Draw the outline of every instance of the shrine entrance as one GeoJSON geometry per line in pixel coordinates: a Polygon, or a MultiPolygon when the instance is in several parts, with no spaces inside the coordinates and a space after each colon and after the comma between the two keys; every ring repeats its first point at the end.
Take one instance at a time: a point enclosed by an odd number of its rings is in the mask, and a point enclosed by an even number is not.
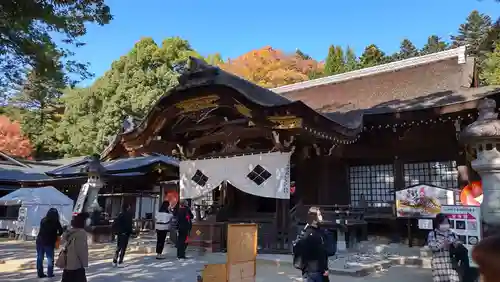
{"type": "Polygon", "coordinates": [[[284,238],[288,233],[290,226],[288,218],[290,195],[290,153],[282,152],[265,153],[235,156],[231,157],[181,161],[179,170],[180,176],[180,198],[191,199],[194,207],[206,207],[208,203],[219,208],[219,215],[216,219],[217,222],[240,223],[255,223],[259,225],[259,246],[261,250],[287,249],[285,245],[289,240],[284,238]]]}

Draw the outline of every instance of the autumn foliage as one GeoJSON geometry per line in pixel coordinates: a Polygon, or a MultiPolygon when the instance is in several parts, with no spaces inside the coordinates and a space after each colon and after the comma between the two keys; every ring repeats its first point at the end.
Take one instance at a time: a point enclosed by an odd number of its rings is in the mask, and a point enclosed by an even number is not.
{"type": "Polygon", "coordinates": [[[22,133],[20,124],[16,121],[12,122],[8,117],[4,116],[0,116],[0,151],[9,155],[21,157],[26,158],[31,156],[32,151],[32,147],[30,141],[24,137],[22,133]]]}
{"type": "Polygon", "coordinates": [[[270,88],[291,84],[308,80],[310,74],[319,70],[322,66],[316,61],[311,59],[307,60],[300,57],[295,54],[286,54],[280,50],[276,50],[268,46],[260,49],[251,51],[235,59],[229,59],[227,62],[219,64],[219,67],[229,72],[244,78],[263,87],[270,88]]]}

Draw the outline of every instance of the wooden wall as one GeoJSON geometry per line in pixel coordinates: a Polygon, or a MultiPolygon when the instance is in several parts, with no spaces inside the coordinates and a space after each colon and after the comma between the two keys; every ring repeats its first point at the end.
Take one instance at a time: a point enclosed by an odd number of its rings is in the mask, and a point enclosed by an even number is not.
{"type": "Polygon", "coordinates": [[[455,160],[460,165],[464,163],[463,149],[457,141],[454,124],[452,122],[416,126],[405,129],[392,130],[392,128],[365,132],[357,143],[344,146],[341,150],[341,156],[312,156],[308,159],[297,161],[295,172],[297,195],[302,198],[304,204],[309,205],[319,204],[324,205],[345,205],[350,204],[348,170],[349,166],[394,164],[395,190],[404,189],[403,167],[405,163],[455,160]]]}

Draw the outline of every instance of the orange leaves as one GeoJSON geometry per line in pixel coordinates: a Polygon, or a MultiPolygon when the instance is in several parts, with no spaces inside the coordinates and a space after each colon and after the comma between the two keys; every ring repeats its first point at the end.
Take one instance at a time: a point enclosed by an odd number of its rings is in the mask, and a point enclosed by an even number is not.
{"type": "Polygon", "coordinates": [[[251,51],[235,59],[230,59],[226,62],[218,65],[223,69],[244,78],[263,87],[271,88],[304,81],[309,79],[309,73],[316,71],[320,68],[319,64],[313,60],[305,60],[294,54],[290,55],[278,50],[276,50],[269,46],[260,49],[251,51]]]}
{"type": "Polygon", "coordinates": [[[8,117],[4,116],[0,116],[0,151],[10,155],[15,156],[26,158],[30,156],[32,152],[32,148],[31,144],[29,140],[23,136],[20,125],[17,121],[12,122],[8,117]]]}

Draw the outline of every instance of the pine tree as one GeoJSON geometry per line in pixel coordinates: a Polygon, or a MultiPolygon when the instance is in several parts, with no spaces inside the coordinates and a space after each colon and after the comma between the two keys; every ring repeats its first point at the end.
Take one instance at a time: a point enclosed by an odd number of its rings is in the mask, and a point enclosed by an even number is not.
{"type": "Polygon", "coordinates": [[[409,39],[405,39],[401,42],[400,46],[400,50],[398,54],[398,59],[401,60],[410,58],[415,57],[419,55],[419,51],[409,39]]]}
{"type": "Polygon", "coordinates": [[[325,75],[332,75],[342,73],[345,71],[345,65],[343,52],[342,47],[338,46],[331,45],[329,48],[328,56],[327,56],[325,64],[325,69],[324,71],[325,75]]]}
{"type": "Polygon", "coordinates": [[[423,55],[439,52],[446,50],[448,48],[448,44],[447,43],[443,41],[436,35],[431,35],[430,37],[429,35],[427,42],[421,50],[420,52],[422,56],[423,55]]]}
{"type": "Polygon", "coordinates": [[[352,71],[358,69],[359,69],[359,62],[357,57],[355,54],[354,50],[350,47],[349,46],[346,48],[345,63],[345,71],[352,71]]]}
{"type": "Polygon", "coordinates": [[[360,58],[360,62],[363,68],[364,67],[369,67],[378,65],[387,62],[387,59],[384,52],[379,49],[375,44],[370,44],[372,45],[367,46],[364,51],[360,58]]]}
{"type": "Polygon", "coordinates": [[[467,48],[469,55],[479,58],[483,56],[484,52],[480,48],[487,38],[492,27],[491,18],[487,15],[479,13],[477,10],[473,10],[468,16],[465,23],[461,24],[459,28],[458,35],[451,37],[454,47],[463,46],[467,45],[467,48]]]}
{"type": "Polygon", "coordinates": [[[313,58],[307,54],[306,54],[299,49],[296,49],[295,55],[299,57],[301,59],[306,60],[310,60],[313,58]]]}
{"type": "Polygon", "coordinates": [[[500,42],[498,42],[494,51],[494,52],[487,54],[485,59],[481,65],[481,69],[480,78],[484,84],[495,85],[500,85],[500,42]]]}

